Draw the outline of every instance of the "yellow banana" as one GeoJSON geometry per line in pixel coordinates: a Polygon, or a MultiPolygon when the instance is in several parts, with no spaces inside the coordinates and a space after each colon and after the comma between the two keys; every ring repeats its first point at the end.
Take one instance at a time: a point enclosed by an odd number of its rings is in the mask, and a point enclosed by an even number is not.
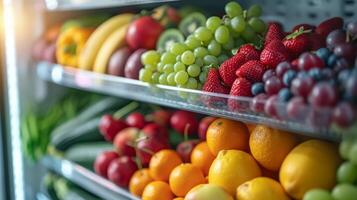
{"type": "Polygon", "coordinates": [[[83,50],[80,55],[79,58],[79,62],[78,64],[79,68],[87,70],[92,70],[94,62],[96,58],[97,54],[103,43],[107,38],[107,37],[120,27],[129,23],[132,19],[134,15],[129,13],[127,13],[123,14],[117,15],[109,19],[99,26],[92,34],[86,43],[83,50]]]}
{"type": "Polygon", "coordinates": [[[123,46],[126,44],[125,39],[125,37],[129,24],[123,25],[125,26],[120,27],[115,31],[111,34],[109,36],[102,45],[96,57],[93,68],[93,71],[100,73],[106,73],[108,63],[111,56],[114,52],[114,51],[123,46]]]}

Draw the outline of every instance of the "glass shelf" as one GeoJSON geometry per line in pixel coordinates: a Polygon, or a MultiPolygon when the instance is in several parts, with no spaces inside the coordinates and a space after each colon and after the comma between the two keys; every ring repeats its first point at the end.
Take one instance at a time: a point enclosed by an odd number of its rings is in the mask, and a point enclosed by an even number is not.
{"type": "Polygon", "coordinates": [[[158,3],[167,2],[178,1],[176,0],[45,0],[45,4],[47,9],[50,10],[77,10],[96,9],[123,6],[140,5],[152,3],[158,3]]]}
{"type": "Polygon", "coordinates": [[[74,183],[86,190],[94,194],[103,199],[116,199],[139,200],[139,198],[132,195],[125,189],[121,188],[117,186],[113,183],[99,176],[93,172],[79,165],[67,160],[50,156],[46,156],[40,161],[45,167],[54,171],[74,183]]]}
{"type": "Polygon", "coordinates": [[[153,85],[136,80],[91,72],[63,66],[46,62],[39,62],[37,66],[37,73],[40,78],[61,85],[74,88],[102,93],[110,95],[161,105],[180,109],[189,110],[194,112],[242,121],[249,123],[264,124],[276,128],[302,134],[313,137],[335,141],[339,141],[341,135],[330,130],[332,126],[330,123],[331,110],[314,110],[305,106],[298,109],[302,115],[297,119],[292,119],[287,116],[286,105],[282,104],[277,105],[277,117],[271,117],[263,113],[253,112],[250,108],[251,98],[234,96],[180,88],[162,85],[153,85]]]}

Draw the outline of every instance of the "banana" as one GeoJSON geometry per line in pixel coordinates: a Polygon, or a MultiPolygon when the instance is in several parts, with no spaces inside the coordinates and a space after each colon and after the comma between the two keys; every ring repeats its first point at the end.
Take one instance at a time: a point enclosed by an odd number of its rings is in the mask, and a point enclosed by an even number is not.
{"type": "Polygon", "coordinates": [[[117,15],[109,19],[99,26],[92,34],[86,43],[82,52],[79,57],[79,62],[78,64],[79,68],[87,70],[92,70],[94,62],[96,58],[96,56],[103,43],[107,38],[107,37],[120,27],[129,23],[132,19],[134,15],[129,13],[127,13],[123,14],[117,15]]]}
{"type": "Polygon", "coordinates": [[[111,34],[109,36],[102,45],[98,53],[94,63],[93,70],[95,72],[102,73],[106,73],[108,63],[111,56],[114,52],[116,49],[120,48],[126,44],[125,41],[125,37],[129,24],[123,25],[125,26],[120,27],[115,31],[111,34]]]}

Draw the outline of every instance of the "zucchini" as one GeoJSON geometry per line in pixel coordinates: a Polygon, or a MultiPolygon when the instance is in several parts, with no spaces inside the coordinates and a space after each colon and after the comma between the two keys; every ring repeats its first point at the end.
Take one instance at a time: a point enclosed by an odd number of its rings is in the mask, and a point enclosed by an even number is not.
{"type": "Polygon", "coordinates": [[[89,193],[63,178],[60,178],[56,180],[54,184],[54,188],[59,199],[64,200],[98,200],[99,198],[89,193]]]}
{"type": "Polygon", "coordinates": [[[78,126],[72,130],[61,134],[56,137],[51,138],[51,143],[55,148],[56,149],[60,151],[64,151],[66,150],[73,145],[77,143],[85,142],[98,141],[104,141],[104,138],[99,131],[98,126],[100,122],[101,118],[102,117],[97,117],[95,118],[90,120],[84,123],[78,124],[78,126]]]}
{"type": "Polygon", "coordinates": [[[129,102],[128,100],[111,97],[107,97],[97,102],[93,105],[89,107],[78,115],[78,116],[64,123],[53,130],[51,134],[51,141],[55,141],[59,138],[63,137],[62,135],[67,133],[71,131],[79,126],[85,122],[93,118],[103,114],[111,110],[113,110],[121,107],[125,105],[129,102]]]}
{"type": "Polygon", "coordinates": [[[68,149],[64,154],[64,158],[80,165],[89,169],[93,169],[93,164],[97,156],[101,153],[105,151],[113,150],[113,146],[111,143],[105,142],[92,142],[90,143],[85,143],[77,144],[68,149]]]}

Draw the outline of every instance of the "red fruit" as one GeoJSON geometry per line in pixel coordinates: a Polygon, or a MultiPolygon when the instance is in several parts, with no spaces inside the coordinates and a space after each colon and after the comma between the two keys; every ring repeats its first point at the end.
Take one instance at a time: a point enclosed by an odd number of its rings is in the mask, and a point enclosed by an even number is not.
{"type": "Polygon", "coordinates": [[[126,123],[131,127],[135,127],[141,129],[146,125],[146,123],[145,116],[142,114],[138,112],[133,112],[135,113],[132,113],[126,117],[126,123]]]}
{"type": "Polygon", "coordinates": [[[275,68],[280,62],[287,61],[290,59],[290,56],[282,41],[278,40],[273,40],[264,48],[260,56],[260,60],[262,63],[263,64],[268,66],[271,68],[275,69],[275,68]]]}
{"type": "Polygon", "coordinates": [[[271,77],[276,75],[276,71],[272,69],[269,69],[265,71],[263,75],[263,79],[262,77],[263,82],[265,82],[271,77]]]}
{"type": "Polygon", "coordinates": [[[170,120],[172,113],[172,112],[168,110],[164,110],[163,109],[159,110],[156,110],[153,114],[152,112],[153,120],[154,122],[164,127],[168,127],[170,124],[170,120]]]}
{"type": "Polygon", "coordinates": [[[351,104],[344,102],[340,102],[334,110],[333,113],[333,121],[342,127],[347,127],[349,126],[355,121],[356,115],[352,106],[351,105],[351,104]]]}
{"type": "MultiPolygon", "coordinates": [[[[208,73],[206,81],[203,87],[203,91],[218,93],[228,94],[229,93],[229,89],[222,85],[220,79],[219,73],[217,69],[213,68],[211,68],[208,73]]],[[[231,74],[233,74],[232,72],[231,74]]]]}
{"type": "Polygon", "coordinates": [[[178,154],[179,154],[181,158],[184,163],[189,163],[192,151],[194,148],[199,142],[199,140],[189,140],[191,141],[186,141],[182,142],[177,146],[176,150],[178,154]]]}
{"type": "Polygon", "coordinates": [[[142,131],[147,137],[151,137],[167,142],[168,140],[169,135],[168,134],[167,129],[155,123],[149,123],[151,124],[147,124],[142,130],[142,131]]]}
{"type": "Polygon", "coordinates": [[[101,133],[107,141],[113,141],[113,140],[118,133],[122,130],[128,127],[128,126],[123,120],[119,119],[115,119],[110,115],[103,115],[99,123],[99,129],[101,133]]]}
{"type": "Polygon", "coordinates": [[[110,180],[116,184],[123,187],[127,187],[129,183],[131,177],[138,169],[137,165],[136,164],[133,160],[133,159],[127,156],[124,156],[117,159],[113,160],[110,164],[108,168],[108,176],[109,180],[110,180]]]}
{"type": "Polygon", "coordinates": [[[281,81],[278,77],[274,76],[270,77],[265,83],[264,88],[267,94],[269,95],[273,95],[278,93],[283,86],[283,85],[281,81]]]}
{"type": "Polygon", "coordinates": [[[113,144],[117,150],[119,154],[120,155],[131,156],[135,156],[135,148],[132,146],[135,146],[135,141],[138,136],[139,132],[139,129],[130,127],[131,128],[126,128],[119,132],[115,138],[113,144]]]}
{"type": "Polygon", "coordinates": [[[209,125],[217,118],[208,116],[203,118],[202,118],[199,123],[198,131],[198,135],[200,139],[205,140],[206,140],[206,133],[209,126],[209,125]]]}
{"type": "Polygon", "coordinates": [[[303,98],[299,96],[292,98],[287,105],[287,113],[289,117],[295,120],[301,121],[305,118],[307,113],[306,110],[306,105],[303,98]]]}
{"type": "Polygon", "coordinates": [[[293,26],[292,32],[294,32],[300,29],[301,27],[305,30],[312,30],[313,31],[316,27],[314,25],[306,24],[300,24],[296,25],[294,28],[293,26]]]}
{"type": "Polygon", "coordinates": [[[272,95],[274,96],[270,96],[265,103],[264,108],[265,113],[269,115],[274,117],[278,117],[278,96],[276,95],[272,95]]]}
{"type": "Polygon", "coordinates": [[[299,56],[298,62],[298,66],[299,70],[303,70],[307,71],[313,68],[323,68],[324,66],[325,65],[323,60],[316,55],[312,53],[308,52],[305,52],[299,56]]]}
{"type": "Polygon", "coordinates": [[[197,133],[198,127],[198,122],[195,114],[191,112],[185,111],[175,111],[170,120],[171,124],[171,127],[181,134],[184,134],[185,132],[186,127],[188,127],[187,129],[187,133],[189,134],[193,134],[197,133]]]}
{"type": "Polygon", "coordinates": [[[245,61],[254,60],[259,60],[260,56],[260,53],[253,45],[249,44],[245,44],[240,47],[238,52],[239,54],[243,54],[245,57],[245,61]]]}
{"type": "Polygon", "coordinates": [[[268,98],[268,95],[264,94],[266,93],[261,93],[254,97],[250,103],[250,108],[253,112],[262,113],[264,112],[265,103],[268,98]]]}
{"type": "Polygon", "coordinates": [[[321,35],[325,38],[331,31],[338,29],[342,29],[343,27],[344,22],[342,18],[340,17],[335,17],[328,19],[319,24],[316,29],[315,32],[321,35]]]}
{"type": "Polygon", "coordinates": [[[258,60],[250,60],[244,64],[236,71],[236,75],[241,78],[244,78],[254,83],[257,82],[261,82],[265,71],[265,66],[258,60]]]}
{"type": "Polygon", "coordinates": [[[156,46],[157,41],[160,35],[164,29],[162,25],[157,21],[150,16],[144,16],[139,18],[134,21],[129,25],[128,30],[126,34],[126,41],[129,47],[134,50],[141,48],[148,49],[154,49],[156,46]]]}
{"type": "Polygon", "coordinates": [[[96,157],[96,159],[94,163],[94,169],[96,173],[106,178],[108,178],[108,169],[109,165],[113,160],[118,158],[120,156],[114,151],[104,151],[96,157]]]}
{"type": "Polygon", "coordinates": [[[228,86],[232,86],[233,82],[235,81],[236,77],[235,73],[238,68],[246,62],[245,57],[245,55],[238,53],[232,57],[224,62],[223,62],[219,68],[219,72],[220,76],[224,83],[228,86]]]}
{"type": "Polygon", "coordinates": [[[317,84],[316,84],[313,88],[309,95],[309,103],[313,105],[315,107],[332,107],[336,104],[337,100],[337,93],[335,89],[332,85],[327,82],[321,82],[317,84]]]}
{"type": "Polygon", "coordinates": [[[311,33],[309,34],[310,40],[309,38],[310,42],[310,49],[314,51],[315,51],[321,48],[326,46],[326,43],[324,37],[322,35],[315,33],[311,33]]]}
{"type": "Polygon", "coordinates": [[[310,92],[314,84],[314,80],[311,77],[307,76],[305,77],[299,77],[294,79],[291,84],[291,92],[296,96],[300,96],[306,99],[310,92]]]}
{"type": "MultiPolygon", "coordinates": [[[[251,91],[252,83],[246,79],[244,78],[237,78],[234,82],[230,92],[230,95],[236,96],[240,96],[251,97],[252,95],[251,91]]],[[[243,108],[247,108],[248,106],[249,105],[245,105],[241,100],[236,101],[238,100],[231,98],[228,101],[228,105],[231,111],[232,110],[239,110],[243,108]]]]}
{"type": "Polygon", "coordinates": [[[275,40],[279,40],[281,41],[285,36],[285,34],[283,30],[281,25],[278,23],[270,23],[268,27],[268,30],[266,34],[265,39],[264,46],[267,46],[271,41],[275,40]]]}
{"type": "Polygon", "coordinates": [[[292,65],[288,62],[282,62],[278,64],[275,71],[276,71],[276,75],[281,79],[286,71],[287,71],[292,68],[292,65]]]}
{"type": "Polygon", "coordinates": [[[310,41],[309,32],[312,30],[306,30],[303,28],[300,29],[290,34],[284,39],[283,43],[284,45],[294,57],[296,57],[300,55],[302,53],[309,50],[310,48],[310,41]]]}
{"type": "Polygon", "coordinates": [[[137,145],[138,151],[138,157],[141,161],[143,166],[147,166],[148,165],[153,154],[163,149],[167,149],[170,148],[167,140],[165,141],[163,141],[157,138],[152,137],[148,137],[150,138],[143,139],[139,141],[137,145]]]}

